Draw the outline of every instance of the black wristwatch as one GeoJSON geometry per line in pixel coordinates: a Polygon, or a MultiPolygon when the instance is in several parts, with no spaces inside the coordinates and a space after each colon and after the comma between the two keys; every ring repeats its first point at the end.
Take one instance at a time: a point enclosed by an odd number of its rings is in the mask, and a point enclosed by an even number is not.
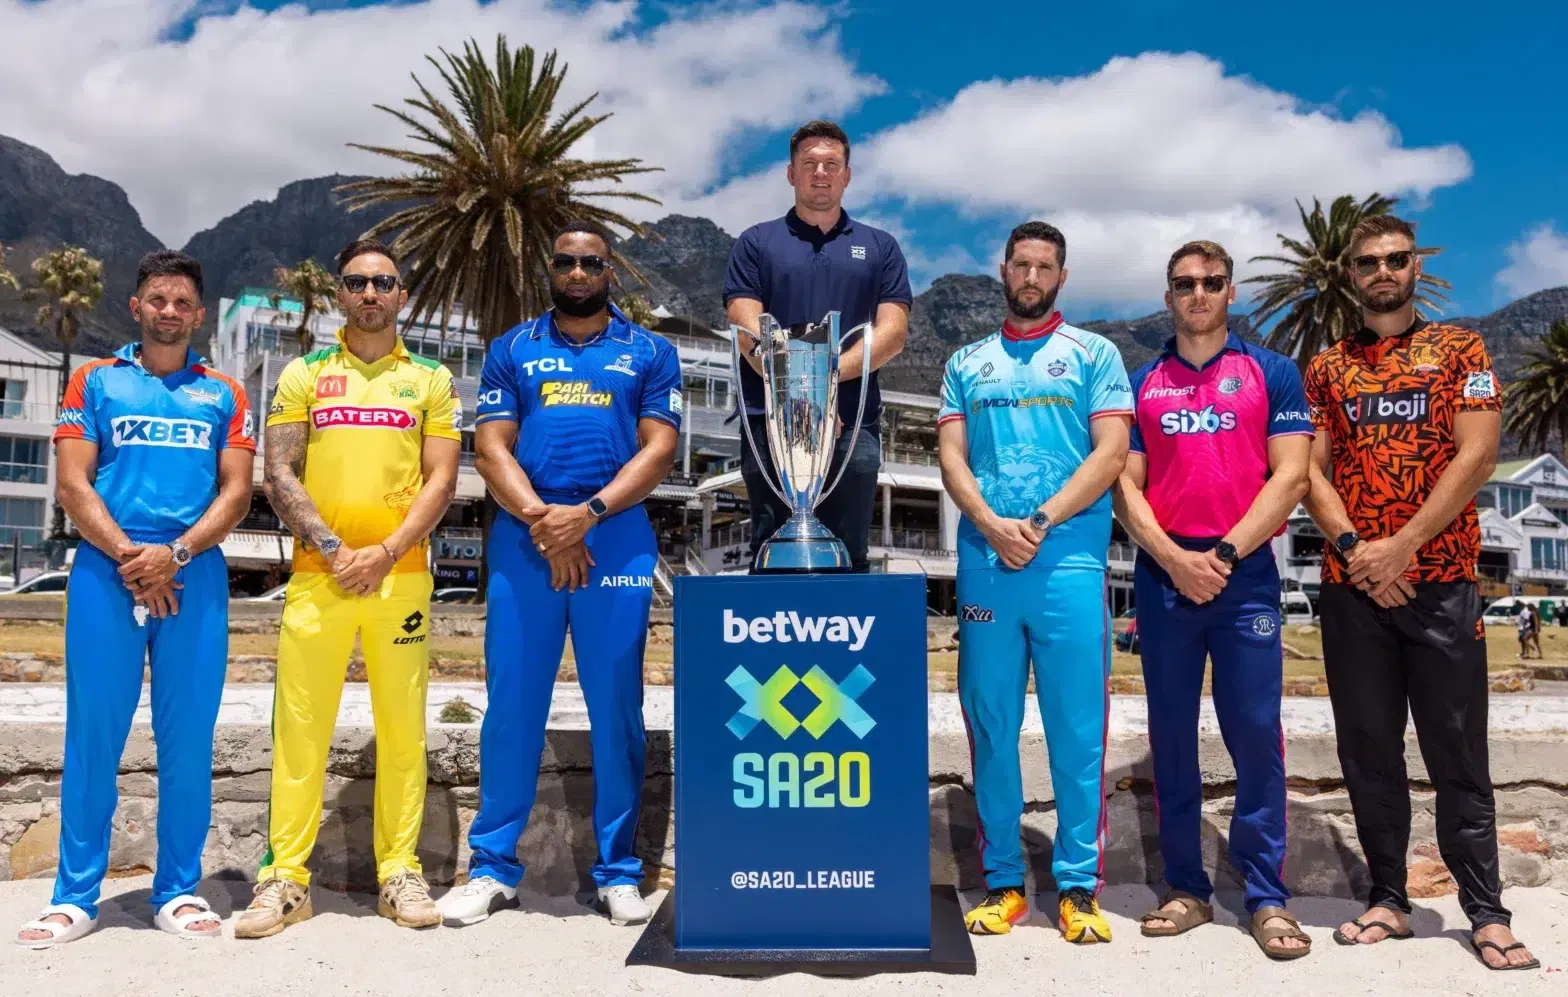
{"type": "Polygon", "coordinates": [[[1335,539],[1334,544],[1337,551],[1341,557],[1346,556],[1361,540],[1358,534],[1353,530],[1341,534],[1335,539]]]}
{"type": "Polygon", "coordinates": [[[1214,549],[1215,555],[1229,566],[1234,569],[1239,562],[1240,558],[1235,546],[1227,541],[1221,540],[1214,549]]]}

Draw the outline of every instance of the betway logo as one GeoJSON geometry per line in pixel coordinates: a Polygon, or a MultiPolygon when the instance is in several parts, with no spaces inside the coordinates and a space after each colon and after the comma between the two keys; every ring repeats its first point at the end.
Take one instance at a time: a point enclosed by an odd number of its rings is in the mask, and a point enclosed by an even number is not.
{"type": "Polygon", "coordinates": [[[192,420],[136,416],[120,416],[111,420],[113,442],[115,446],[158,446],[180,448],[206,449],[210,448],[211,424],[192,420]]]}
{"type": "Polygon", "coordinates": [[[415,417],[406,410],[388,407],[331,406],[314,409],[311,414],[314,427],[319,430],[336,426],[372,427],[405,430],[413,428],[415,424],[415,417]]]}
{"type": "Polygon", "coordinates": [[[1160,424],[1163,435],[1194,434],[1211,434],[1235,429],[1237,416],[1232,412],[1216,412],[1215,407],[1211,405],[1200,411],[1196,412],[1184,408],[1175,412],[1168,412],[1161,416],[1160,424]]]}
{"type": "Polygon", "coordinates": [[[728,643],[752,642],[821,642],[849,643],[849,651],[858,651],[863,647],[871,631],[875,617],[831,616],[802,617],[797,613],[780,611],[770,616],[762,616],[749,619],[735,615],[732,610],[726,608],[723,613],[724,640],[728,643]]]}

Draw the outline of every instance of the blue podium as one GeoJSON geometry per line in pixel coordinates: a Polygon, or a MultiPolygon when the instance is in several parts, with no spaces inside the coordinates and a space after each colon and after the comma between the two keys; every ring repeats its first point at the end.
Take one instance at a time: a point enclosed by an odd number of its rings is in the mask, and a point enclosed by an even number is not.
{"type": "Polygon", "coordinates": [[[675,885],[626,962],[740,975],[800,971],[857,974],[892,971],[974,972],[974,959],[953,889],[931,887],[928,776],[928,699],[924,580],[920,575],[713,576],[676,578],[674,731],[675,885]]]}

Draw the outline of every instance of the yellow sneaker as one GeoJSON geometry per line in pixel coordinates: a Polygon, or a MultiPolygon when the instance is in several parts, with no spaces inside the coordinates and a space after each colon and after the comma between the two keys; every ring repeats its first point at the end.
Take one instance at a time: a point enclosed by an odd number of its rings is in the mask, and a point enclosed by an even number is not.
{"type": "Polygon", "coordinates": [[[965,926],[971,934],[996,935],[1009,933],[1013,926],[1027,921],[1030,914],[1028,902],[1021,890],[1010,888],[990,890],[982,902],[965,915],[965,926]]]}
{"type": "Polygon", "coordinates": [[[1061,893],[1059,905],[1059,927],[1068,942],[1088,944],[1111,941],[1111,930],[1094,897],[1087,889],[1073,888],[1061,893]]]}

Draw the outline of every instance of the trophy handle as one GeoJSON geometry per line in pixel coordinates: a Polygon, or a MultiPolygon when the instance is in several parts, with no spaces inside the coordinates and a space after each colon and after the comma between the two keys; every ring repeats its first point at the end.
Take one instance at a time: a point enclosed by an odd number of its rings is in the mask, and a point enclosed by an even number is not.
{"type": "Polygon", "coordinates": [[[739,341],[741,334],[752,334],[748,331],[732,324],[731,329],[732,359],[737,396],[738,414],[742,434],[753,455],[759,470],[768,486],[785,506],[789,507],[790,503],[781,490],[767,474],[767,465],[762,460],[749,426],[749,416],[745,409],[744,393],[742,387],[742,360],[740,354],[739,341]]]}
{"type": "Polygon", "coordinates": [[[845,457],[831,483],[819,494],[818,502],[832,492],[842,477],[852,456],[852,452],[862,424],[868,390],[865,386],[871,372],[873,329],[872,323],[867,322],[850,330],[841,340],[850,338],[857,332],[862,332],[863,357],[861,379],[861,387],[853,430],[850,436],[851,441],[845,457]]]}

